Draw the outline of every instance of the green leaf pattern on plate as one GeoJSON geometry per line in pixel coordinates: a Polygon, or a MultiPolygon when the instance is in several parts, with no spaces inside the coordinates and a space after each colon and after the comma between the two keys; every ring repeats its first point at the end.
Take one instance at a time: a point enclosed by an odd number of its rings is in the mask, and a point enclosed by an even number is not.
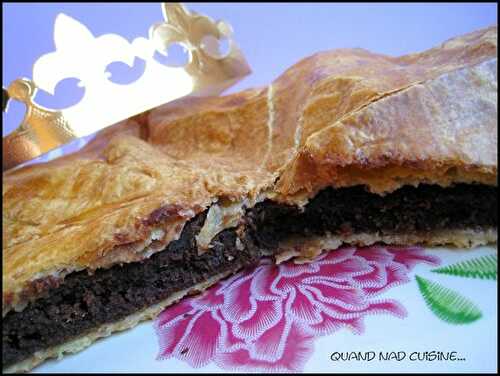
{"type": "Polygon", "coordinates": [[[488,255],[460,262],[435,269],[432,270],[432,272],[457,276],[475,278],[497,280],[497,255],[488,255]]]}
{"type": "Polygon", "coordinates": [[[428,280],[416,275],[416,279],[421,293],[427,305],[437,317],[446,322],[453,324],[467,324],[475,321],[482,317],[482,313],[472,302],[455,291],[443,286],[438,283],[428,280]]]}

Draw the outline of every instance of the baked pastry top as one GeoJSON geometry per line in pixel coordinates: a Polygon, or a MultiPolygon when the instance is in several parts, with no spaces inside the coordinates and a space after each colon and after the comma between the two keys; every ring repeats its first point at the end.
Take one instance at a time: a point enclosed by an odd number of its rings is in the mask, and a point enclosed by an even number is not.
{"type": "MultiPolygon", "coordinates": [[[[275,176],[280,175],[276,188],[276,199],[295,203],[307,200],[323,187],[331,185],[338,186],[367,185],[373,193],[388,193],[405,184],[416,184],[423,181],[448,185],[452,182],[478,182],[496,185],[497,147],[497,98],[496,75],[497,27],[490,27],[446,42],[440,46],[424,52],[398,57],[390,57],[359,49],[343,49],[318,53],[301,61],[289,69],[267,88],[268,110],[267,123],[251,121],[255,131],[265,128],[269,137],[253,138],[254,143],[267,148],[259,164],[275,176]]],[[[178,158],[200,161],[214,156],[213,143],[199,140],[213,137],[213,128],[221,127],[218,140],[229,134],[224,130],[249,119],[224,108],[225,101],[238,102],[238,97],[227,96],[221,99],[201,100],[198,106],[167,105],[150,112],[148,121],[154,128],[151,139],[166,153],[178,158]],[[188,132],[194,139],[188,148],[175,137],[185,137],[188,132]]],[[[215,153],[221,157],[231,158],[234,149],[223,149],[236,146],[251,162],[255,159],[254,149],[247,153],[246,144],[236,144],[228,141],[215,153]]],[[[243,108],[252,105],[242,102],[243,108]]]]}
{"type": "Polygon", "coordinates": [[[266,197],[278,201],[303,205],[322,188],[366,185],[373,193],[386,194],[404,185],[468,183],[497,184],[497,27],[491,27],[456,38],[428,51],[396,58],[357,49],[345,49],[319,53],[296,64],[267,87],[217,98],[187,98],[168,104],[102,131],[81,151],[44,164],[24,167],[3,174],[3,314],[14,308],[20,311],[29,299],[36,299],[70,273],[141,260],[160,250],[179,236],[186,222],[216,202],[226,206],[244,201],[249,205],[266,197]]]}

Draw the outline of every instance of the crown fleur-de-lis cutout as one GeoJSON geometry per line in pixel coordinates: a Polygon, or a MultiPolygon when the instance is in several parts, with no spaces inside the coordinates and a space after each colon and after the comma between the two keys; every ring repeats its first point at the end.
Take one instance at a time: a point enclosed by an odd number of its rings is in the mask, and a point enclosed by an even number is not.
{"type": "Polygon", "coordinates": [[[214,66],[218,64],[218,60],[224,58],[218,49],[218,45],[217,41],[223,38],[227,39],[230,44],[230,49],[238,49],[232,42],[232,31],[231,26],[223,21],[219,21],[215,22],[207,16],[201,15],[194,12],[190,13],[180,4],[162,4],[164,18],[172,22],[158,24],[153,26],[150,33],[151,38],[157,41],[166,50],[171,44],[176,43],[183,45],[190,53],[191,60],[186,68],[191,74],[195,75],[213,70],[214,66]]]}
{"type": "Polygon", "coordinates": [[[33,67],[33,80],[39,88],[53,95],[57,83],[68,77],[78,77],[80,81],[79,86],[90,87],[94,84],[100,84],[108,78],[105,69],[106,65],[114,61],[121,61],[131,66],[135,58],[133,49],[127,40],[118,35],[112,34],[106,34],[96,38],[86,26],[74,19],[64,14],[59,14],[56,18],[54,28],[54,41],[56,50],[41,57],[36,61],[33,67]]]}
{"type": "Polygon", "coordinates": [[[250,72],[249,68],[241,52],[232,40],[231,26],[221,21],[214,21],[208,17],[187,10],[182,4],[161,4],[165,21],[154,25],[150,28],[148,38],[139,37],[130,42],[117,34],[107,34],[96,37],[85,25],[67,15],[58,14],[54,27],[54,37],[55,51],[40,57],[33,66],[33,81],[24,78],[15,80],[7,89],[8,97],[26,103],[26,112],[23,122],[17,130],[4,138],[3,166],[4,170],[41,155],[73,139],[91,134],[103,128],[140,113],[186,95],[216,95],[250,72]],[[85,88],[85,94],[77,104],[56,111],[37,104],[35,98],[37,88],[53,95],[58,83],[67,78],[78,78],[78,86],[85,88]],[[107,67],[114,62],[122,62],[132,67],[136,59],[144,60],[144,71],[138,79],[126,85],[113,82],[107,67]],[[175,43],[182,45],[188,54],[188,63],[184,66],[170,66],[157,61],[156,52],[165,55],[169,47],[175,43]],[[229,40],[229,52],[224,55],[220,54],[217,47],[220,39],[229,40]]]}

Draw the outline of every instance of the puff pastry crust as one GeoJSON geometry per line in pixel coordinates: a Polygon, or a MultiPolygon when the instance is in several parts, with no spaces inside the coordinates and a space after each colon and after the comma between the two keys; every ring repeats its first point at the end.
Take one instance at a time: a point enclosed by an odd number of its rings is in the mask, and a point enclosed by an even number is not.
{"type": "Polygon", "coordinates": [[[168,104],[102,131],[81,151],[44,164],[20,168],[3,174],[3,311],[22,308],[29,299],[35,299],[70,272],[141,260],[158,251],[178,236],[187,221],[221,198],[234,201],[267,197],[279,201],[301,205],[326,186],[339,187],[364,184],[373,192],[383,194],[408,184],[431,183],[445,186],[459,182],[497,185],[497,27],[491,27],[456,38],[428,51],[399,57],[386,56],[359,49],[344,49],[318,53],[297,63],[267,87],[216,98],[187,98],[168,104]]]}

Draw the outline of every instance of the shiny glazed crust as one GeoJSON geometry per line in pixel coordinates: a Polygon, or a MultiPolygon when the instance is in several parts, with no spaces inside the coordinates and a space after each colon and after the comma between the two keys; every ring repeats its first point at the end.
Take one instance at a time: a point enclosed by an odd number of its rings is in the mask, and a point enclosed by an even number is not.
{"type": "Polygon", "coordinates": [[[267,87],[216,98],[188,98],[171,103],[104,130],[81,151],[45,164],[17,169],[3,174],[3,312],[23,308],[29,299],[36,299],[67,274],[77,270],[107,267],[117,263],[138,261],[161,249],[179,235],[185,222],[221,198],[237,201],[265,196],[280,201],[302,205],[322,188],[365,184],[372,192],[383,194],[406,184],[432,183],[446,186],[457,181],[497,185],[497,59],[497,28],[491,27],[456,38],[428,51],[396,58],[357,49],[344,49],[318,53],[296,64],[267,87]]]}

